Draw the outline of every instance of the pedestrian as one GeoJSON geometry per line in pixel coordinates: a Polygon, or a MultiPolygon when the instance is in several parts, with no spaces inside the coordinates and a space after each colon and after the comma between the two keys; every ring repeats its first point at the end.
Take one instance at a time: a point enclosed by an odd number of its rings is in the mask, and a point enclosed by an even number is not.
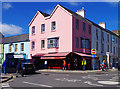
{"type": "Polygon", "coordinates": [[[20,74],[22,70],[21,61],[19,61],[17,65],[17,69],[16,73],[18,74],[19,72],[20,74]]]}
{"type": "Polygon", "coordinates": [[[85,70],[85,67],[87,63],[86,64],[86,59],[84,57],[82,61],[83,70],[85,70]]]}
{"type": "Polygon", "coordinates": [[[66,62],[67,61],[63,60],[63,70],[66,70],[66,62]]]}
{"type": "Polygon", "coordinates": [[[105,66],[105,59],[103,59],[102,66],[102,71],[106,71],[105,68],[106,64],[105,66]]]}
{"type": "Polygon", "coordinates": [[[45,61],[44,66],[45,69],[47,69],[47,61],[45,61]]]}
{"type": "Polygon", "coordinates": [[[2,66],[4,70],[4,74],[6,75],[7,63],[5,59],[2,65],[2,66]]]}
{"type": "Polygon", "coordinates": [[[74,69],[77,70],[77,59],[74,59],[74,69]]]}

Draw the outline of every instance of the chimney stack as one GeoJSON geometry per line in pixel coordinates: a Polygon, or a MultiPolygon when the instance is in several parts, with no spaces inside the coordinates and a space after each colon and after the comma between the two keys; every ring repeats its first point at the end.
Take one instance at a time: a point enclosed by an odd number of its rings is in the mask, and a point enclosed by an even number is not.
{"type": "Polygon", "coordinates": [[[105,30],[106,26],[105,22],[101,22],[103,23],[99,23],[99,26],[103,27],[105,30]]]}
{"type": "Polygon", "coordinates": [[[83,6],[81,10],[77,10],[77,12],[75,12],[83,17],[85,17],[85,11],[83,6]]]}

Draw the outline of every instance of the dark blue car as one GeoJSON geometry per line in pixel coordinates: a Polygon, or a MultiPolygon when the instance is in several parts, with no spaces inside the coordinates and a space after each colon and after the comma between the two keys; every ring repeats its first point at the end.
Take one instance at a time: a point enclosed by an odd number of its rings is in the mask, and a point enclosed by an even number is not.
{"type": "Polygon", "coordinates": [[[33,64],[29,63],[22,63],[21,66],[22,67],[21,74],[22,76],[26,74],[31,74],[35,73],[35,68],[33,64]]]}

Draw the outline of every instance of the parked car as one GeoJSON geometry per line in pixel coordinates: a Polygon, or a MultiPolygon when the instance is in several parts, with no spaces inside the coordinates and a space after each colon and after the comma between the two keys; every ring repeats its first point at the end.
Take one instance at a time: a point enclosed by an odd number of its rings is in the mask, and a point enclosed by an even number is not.
{"type": "Polygon", "coordinates": [[[35,68],[33,64],[31,63],[22,63],[21,66],[22,67],[21,74],[22,76],[27,74],[31,74],[35,73],[35,68]]]}

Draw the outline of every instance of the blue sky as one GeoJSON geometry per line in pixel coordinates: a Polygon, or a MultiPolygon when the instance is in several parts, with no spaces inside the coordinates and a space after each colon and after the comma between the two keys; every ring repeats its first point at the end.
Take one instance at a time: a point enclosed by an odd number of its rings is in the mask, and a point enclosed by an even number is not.
{"type": "Polygon", "coordinates": [[[0,21],[0,25],[2,25],[4,29],[3,29],[2,33],[6,35],[4,36],[10,36],[14,35],[23,34],[29,33],[29,29],[28,25],[38,10],[45,12],[49,14],[51,13],[57,4],[59,4],[75,12],[83,7],[85,7],[84,8],[86,12],[86,18],[87,18],[92,21],[98,24],[100,22],[105,22],[106,24],[106,28],[112,31],[113,30],[117,30],[118,28],[118,3],[116,2],[112,3],[114,2],[77,2],[79,3],[75,2],[13,2],[5,3],[7,2],[3,3],[2,4],[2,24],[0,21]]]}

